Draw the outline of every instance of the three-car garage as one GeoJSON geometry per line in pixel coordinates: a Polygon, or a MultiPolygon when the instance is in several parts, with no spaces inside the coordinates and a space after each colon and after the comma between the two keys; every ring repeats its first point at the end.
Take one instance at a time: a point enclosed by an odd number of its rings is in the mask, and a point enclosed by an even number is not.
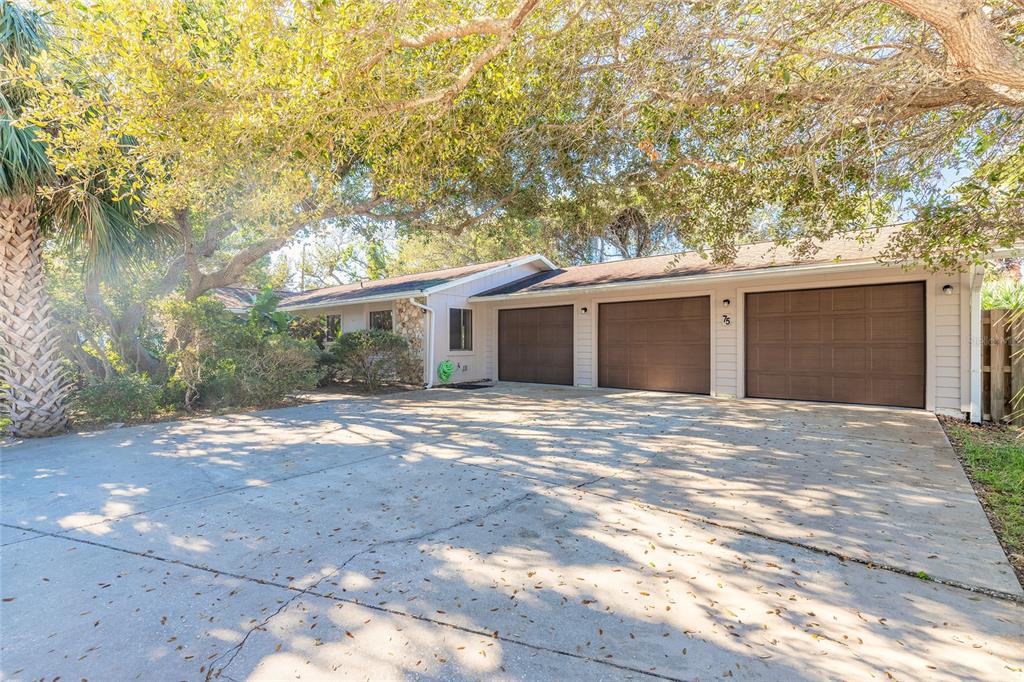
{"type": "MultiPolygon", "coordinates": [[[[745,395],[754,397],[914,407],[925,407],[925,289],[923,281],[888,284],[753,292],[743,294],[742,345],[745,395]]],[[[718,319],[712,320],[712,296],[598,302],[592,315],[575,320],[575,305],[502,309],[498,311],[498,376],[500,380],[572,385],[574,381],[575,324],[593,325],[596,385],[604,387],[705,394],[712,392],[712,335],[718,319]]]]}

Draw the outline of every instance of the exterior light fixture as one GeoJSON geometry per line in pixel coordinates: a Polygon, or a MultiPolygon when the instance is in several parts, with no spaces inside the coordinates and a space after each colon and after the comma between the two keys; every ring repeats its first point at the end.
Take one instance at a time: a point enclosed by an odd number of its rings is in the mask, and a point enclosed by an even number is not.
{"type": "Polygon", "coordinates": [[[581,309],[581,313],[582,315],[586,315],[588,311],[588,308],[586,307],[582,307],[581,309]]]}
{"type": "Polygon", "coordinates": [[[725,299],[722,301],[722,305],[724,308],[728,308],[731,304],[731,300],[729,299],[725,299]]]}
{"type": "Polygon", "coordinates": [[[954,287],[950,284],[947,284],[943,286],[942,290],[943,294],[947,295],[952,295],[954,291],[954,287]]]}

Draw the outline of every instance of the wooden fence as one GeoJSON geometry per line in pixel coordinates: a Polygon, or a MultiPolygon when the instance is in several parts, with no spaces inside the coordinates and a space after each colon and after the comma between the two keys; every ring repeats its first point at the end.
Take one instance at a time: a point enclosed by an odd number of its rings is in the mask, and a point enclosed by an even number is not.
{"type": "Polygon", "coordinates": [[[983,310],[982,317],[983,355],[982,359],[983,381],[982,403],[983,419],[997,422],[1013,420],[1015,424],[1024,424],[1024,401],[1019,400],[1024,384],[1024,316],[1021,312],[1004,309],[983,310]]]}

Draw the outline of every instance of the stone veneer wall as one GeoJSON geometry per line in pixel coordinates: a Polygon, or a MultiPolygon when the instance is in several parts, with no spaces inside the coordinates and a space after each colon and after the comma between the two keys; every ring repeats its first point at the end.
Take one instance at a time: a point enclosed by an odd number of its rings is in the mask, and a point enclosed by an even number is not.
{"type": "Polygon", "coordinates": [[[407,366],[400,369],[400,379],[406,383],[423,384],[424,332],[424,311],[403,298],[394,302],[394,332],[408,340],[410,352],[410,361],[407,366]]]}

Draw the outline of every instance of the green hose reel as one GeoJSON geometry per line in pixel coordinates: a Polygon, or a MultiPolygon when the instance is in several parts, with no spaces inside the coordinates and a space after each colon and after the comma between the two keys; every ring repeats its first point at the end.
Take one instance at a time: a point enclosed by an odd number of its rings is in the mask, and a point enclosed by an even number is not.
{"type": "Polygon", "coordinates": [[[440,383],[448,383],[450,380],[454,372],[454,364],[449,360],[444,360],[437,366],[437,376],[440,383]]]}

